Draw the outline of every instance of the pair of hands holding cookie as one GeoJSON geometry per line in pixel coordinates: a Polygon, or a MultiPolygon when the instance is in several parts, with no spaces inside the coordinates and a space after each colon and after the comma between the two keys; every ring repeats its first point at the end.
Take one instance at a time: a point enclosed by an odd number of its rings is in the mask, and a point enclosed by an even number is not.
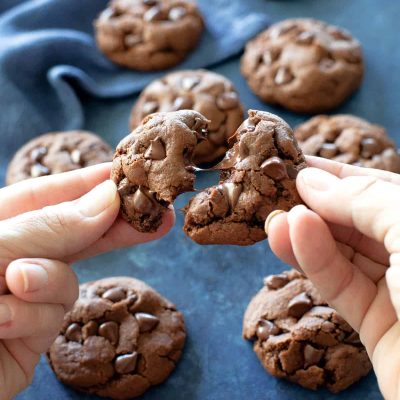
{"type": "MultiPolygon", "coordinates": [[[[139,233],[118,216],[120,201],[115,184],[107,179],[110,173],[110,164],[104,164],[72,172],[22,182],[0,190],[0,326],[0,400],[11,398],[29,384],[40,354],[46,350],[57,335],[65,313],[78,297],[78,282],[68,263],[116,248],[155,240],[167,233],[174,223],[174,215],[172,209],[163,215],[163,222],[155,234],[139,233]]],[[[393,173],[350,166],[322,159],[310,157],[307,161],[310,167],[301,171],[296,181],[298,191],[309,208],[297,206],[287,213],[274,213],[267,219],[266,226],[271,248],[281,259],[304,272],[324,295],[325,299],[357,330],[371,357],[384,398],[396,399],[400,364],[397,354],[398,350],[400,299],[398,279],[400,263],[400,177],[393,173]]]]}

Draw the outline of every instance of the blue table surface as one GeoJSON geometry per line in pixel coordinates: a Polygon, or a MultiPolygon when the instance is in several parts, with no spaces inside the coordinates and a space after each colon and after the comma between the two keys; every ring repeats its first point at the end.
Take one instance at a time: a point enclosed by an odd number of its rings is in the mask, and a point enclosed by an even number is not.
{"type": "MultiPolygon", "coordinates": [[[[109,276],[126,275],[142,279],[173,301],[186,317],[188,338],[183,357],[172,376],[163,384],[152,389],[141,398],[148,400],[163,399],[210,399],[214,400],[257,399],[382,399],[373,373],[344,392],[335,396],[324,390],[312,392],[265,374],[249,344],[241,338],[242,319],[245,308],[251,298],[260,289],[264,275],[279,272],[287,267],[274,256],[265,241],[250,247],[217,246],[211,247],[199,246],[189,240],[182,231],[183,216],[178,212],[176,225],[168,235],[159,241],[99,256],[76,264],[75,269],[81,282],[109,276]]],[[[398,36],[398,16],[400,12],[400,2],[392,0],[282,0],[264,1],[273,21],[294,17],[314,17],[348,28],[363,44],[366,66],[365,78],[361,89],[335,112],[355,114],[385,126],[392,137],[400,145],[399,115],[400,95],[398,36]]],[[[128,132],[127,124],[129,111],[136,98],[125,98],[118,101],[100,101],[81,94],[86,116],[86,128],[97,132],[115,146],[128,132]]],[[[57,381],[43,359],[37,368],[32,385],[16,398],[20,400],[65,399],[95,399],[69,389],[57,381]]],[[[231,79],[236,84],[245,107],[271,111],[278,114],[294,126],[308,117],[263,104],[250,92],[239,72],[239,59],[234,58],[212,69],[231,79]]],[[[203,187],[216,183],[217,174],[199,175],[197,186],[203,187]]],[[[186,204],[191,194],[181,195],[175,205],[177,211],[186,204]]],[[[20,144],[24,144],[24,137],[16,137],[20,144]]]]}

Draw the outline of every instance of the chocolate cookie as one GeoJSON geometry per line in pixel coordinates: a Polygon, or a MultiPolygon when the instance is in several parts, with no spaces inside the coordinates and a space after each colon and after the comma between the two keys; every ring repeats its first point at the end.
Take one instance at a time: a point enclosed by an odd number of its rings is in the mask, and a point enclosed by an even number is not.
{"type": "Polygon", "coordinates": [[[305,154],[310,155],[314,155],[345,163],[366,167],[375,168],[396,172],[400,172],[400,156],[394,144],[389,138],[384,128],[378,125],[374,125],[363,119],[350,115],[339,115],[331,116],[321,115],[313,118],[297,127],[295,134],[299,144],[305,154]]]}
{"type": "Polygon", "coordinates": [[[202,115],[195,111],[184,110],[175,112],[153,114],[145,118],[140,126],[118,144],[115,154],[111,174],[111,178],[117,185],[121,200],[121,214],[135,229],[141,232],[155,232],[161,223],[163,214],[178,195],[187,191],[192,191],[195,177],[191,159],[198,142],[205,139],[208,121],[202,115]]]}
{"type": "Polygon", "coordinates": [[[265,112],[249,110],[249,117],[238,129],[235,136],[237,141],[221,162],[215,168],[223,171],[219,185],[206,189],[195,196],[184,209],[185,215],[184,231],[192,239],[200,244],[221,244],[250,245],[261,240],[265,239],[264,224],[269,213],[276,209],[287,210],[302,202],[296,190],[295,179],[299,170],[306,167],[305,159],[300,150],[289,126],[280,118],[272,114],[265,112]]]}
{"type": "Polygon", "coordinates": [[[134,69],[146,71],[164,69],[174,66],[183,60],[189,52],[197,45],[204,27],[203,19],[196,5],[191,0],[112,0],[109,4],[108,8],[103,11],[95,23],[97,44],[102,51],[113,61],[121,65],[134,69]]]}
{"type": "Polygon", "coordinates": [[[273,104],[277,104],[297,112],[315,113],[325,111],[338,106],[352,93],[359,87],[363,76],[363,62],[361,48],[359,42],[343,29],[312,19],[290,19],[275,24],[247,44],[245,52],[241,62],[241,71],[247,80],[250,87],[263,101],[273,104]]]}
{"type": "Polygon", "coordinates": [[[254,341],[253,348],[265,369],[274,376],[284,378],[310,389],[316,389],[325,385],[329,390],[335,393],[345,389],[362,377],[368,374],[372,367],[365,348],[360,341],[357,333],[330,307],[325,303],[310,281],[295,270],[290,270],[278,275],[272,275],[264,279],[264,286],[258,294],[252,299],[245,313],[243,325],[243,337],[248,340],[254,341]]]}
{"type": "Polygon", "coordinates": [[[234,133],[243,120],[243,109],[240,103],[238,94],[232,82],[221,75],[203,70],[173,72],[160,79],[152,82],[142,93],[132,111],[130,124],[132,129],[139,125],[144,117],[155,112],[162,112],[175,111],[183,109],[192,109],[199,112],[211,121],[208,128],[208,139],[199,143],[195,150],[193,158],[195,164],[209,163],[218,160],[225,154],[229,147],[228,142],[229,137],[234,133]]]}
{"type": "Polygon", "coordinates": [[[7,184],[9,185],[29,178],[55,174],[74,170],[101,163],[111,161],[113,153],[111,148],[99,137],[94,134],[84,131],[67,131],[65,132],[55,132],[42,135],[28,142],[15,154],[8,167],[6,179],[7,184]]]}
{"type": "Polygon", "coordinates": [[[58,378],[64,383],[82,391],[115,399],[127,399],[141,395],[152,386],[162,383],[173,370],[181,355],[186,336],[183,315],[176,310],[175,306],[142,281],[126,277],[114,277],[80,285],[80,296],[71,311],[67,313],[60,333],[48,353],[49,362],[58,378]]]}

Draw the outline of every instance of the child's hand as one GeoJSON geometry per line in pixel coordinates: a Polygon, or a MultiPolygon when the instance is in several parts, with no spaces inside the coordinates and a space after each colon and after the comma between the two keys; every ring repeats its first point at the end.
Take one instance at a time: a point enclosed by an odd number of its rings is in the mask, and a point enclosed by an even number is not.
{"type": "Polygon", "coordinates": [[[308,163],[311,167],[302,171],[297,178],[297,189],[310,210],[303,206],[297,206],[287,213],[276,214],[265,223],[271,248],[282,260],[303,271],[317,287],[323,296],[358,332],[372,360],[381,390],[386,399],[400,398],[400,248],[400,175],[387,172],[345,165],[309,156],[308,163]]]}
{"type": "Polygon", "coordinates": [[[156,239],[165,234],[174,223],[173,211],[166,214],[163,225],[156,234],[143,234],[136,231],[118,217],[119,201],[115,184],[107,179],[110,172],[110,164],[104,164],[76,171],[23,182],[0,190],[0,400],[10,399],[30,383],[39,355],[47,349],[58,333],[65,313],[78,297],[78,282],[68,263],[72,261],[116,248],[156,239]]]}

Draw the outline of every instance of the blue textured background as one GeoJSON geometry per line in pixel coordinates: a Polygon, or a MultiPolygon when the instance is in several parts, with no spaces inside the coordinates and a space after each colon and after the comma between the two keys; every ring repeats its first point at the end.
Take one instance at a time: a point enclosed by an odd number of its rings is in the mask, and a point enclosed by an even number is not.
{"type": "MultiPolygon", "coordinates": [[[[107,276],[126,275],[143,279],[174,302],[185,314],[188,331],[188,342],[182,359],[172,376],[166,383],[149,391],[143,398],[147,400],[208,399],[212,400],[317,399],[382,399],[373,374],[339,395],[332,395],[325,391],[312,392],[266,375],[248,343],[241,339],[242,314],[251,297],[261,286],[264,275],[282,270],[286,267],[273,256],[266,241],[247,248],[231,247],[201,247],[188,240],[181,231],[183,217],[178,215],[176,226],[168,236],[157,242],[119,251],[79,263],[74,267],[82,282],[107,276]]],[[[398,49],[400,2],[392,0],[282,0],[278,1],[254,0],[230,0],[225,5],[245,4],[267,13],[273,21],[291,17],[310,16],[328,21],[349,29],[363,44],[366,63],[366,76],[362,87],[345,105],[334,111],[353,113],[385,126],[400,146],[399,118],[400,114],[400,80],[397,75],[400,58],[398,49]]],[[[127,118],[135,97],[112,100],[97,100],[82,90],[77,90],[84,109],[84,127],[97,132],[114,145],[127,133],[127,118]]],[[[38,367],[33,384],[22,394],[18,396],[18,400],[67,399],[93,399],[66,388],[56,380],[43,360],[38,367]]],[[[262,104],[248,89],[239,73],[237,57],[211,69],[232,79],[238,88],[245,106],[272,111],[283,117],[293,126],[307,118],[262,104]]],[[[4,138],[1,147],[16,147],[32,136],[32,132],[19,132],[18,136],[4,146],[4,138]]],[[[215,181],[215,175],[198,177],[199,188],[215,181]]],[[[182,195],[176,203],[176,209],[182,207],[190,196],[182,195]]],[[[9,156],[2,152],[2,173],[9,156]]],[[[0,11],[3,3],[17,3],[17,1],[0,0],[0,11]]],[[[207,4],[208,0],[201,2],[204,8],[207,4]]]]}

